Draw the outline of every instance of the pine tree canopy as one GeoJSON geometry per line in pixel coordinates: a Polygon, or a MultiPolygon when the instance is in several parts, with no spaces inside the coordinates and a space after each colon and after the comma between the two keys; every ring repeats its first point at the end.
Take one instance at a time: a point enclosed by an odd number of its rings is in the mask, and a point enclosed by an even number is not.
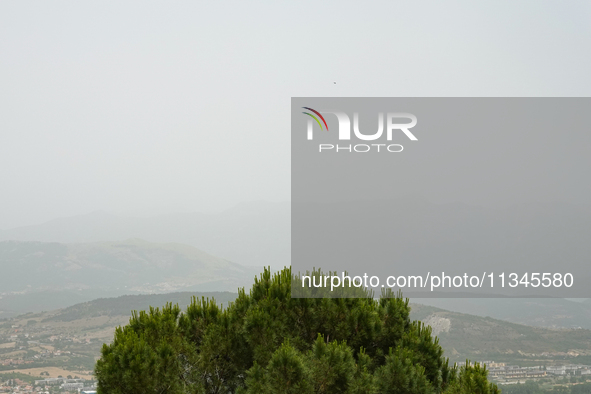
{"type": "Polygon", "coordinates": [[[322,394],[391,394],[497,394],[501,391],[487,380],[486,368],[478,364],[460,367],[450,366],[436,337],[432,337],[431,328],[409,318],[409,302],[399,294],[385,293],[377,300],[368,292],[366,298],[291,298],[292,273],[289,267],[276,274],[267,269],[258,277],[248,295],[242,288],[235,302],[223,309],[212,299],[194,299],[183,313],[177,305],[169,304],[162,308],[151,308],[146,312],[133,313],[128,325],[116,329],[114,340],[110,345],[105,344],[95,368],[99,394],[142,394],[147,393],[170,394],[269,394],[273,393],[322,394]]]}

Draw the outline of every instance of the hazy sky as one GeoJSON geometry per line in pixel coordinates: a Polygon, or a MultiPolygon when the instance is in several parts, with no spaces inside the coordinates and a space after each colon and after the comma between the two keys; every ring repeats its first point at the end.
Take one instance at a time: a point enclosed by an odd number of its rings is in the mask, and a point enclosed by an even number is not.
{"type": "MultiPolygon", "coordinates": [[[[290,96],[590,96],[591,87],[591,3],[587,1],[410,1],[184,2],[78,1],[0,1],[0,229],[38,223],[57,217],[80,214],[100,209],[113,212],[150,213],[222,209],[245,200],[287,201],[290,197],[290,96]]],[[[437,196],[424,196],[436,202],[437,196]]]]}

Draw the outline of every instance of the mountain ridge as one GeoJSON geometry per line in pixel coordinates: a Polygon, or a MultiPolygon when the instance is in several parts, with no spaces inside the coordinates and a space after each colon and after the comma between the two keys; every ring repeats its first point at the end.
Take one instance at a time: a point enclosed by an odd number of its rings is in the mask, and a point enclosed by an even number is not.
{"type": "Polygon", "coordinates": [[[125,294],[166,293],[177,291],[236,291],[237,288],[250,285],[261,268],[247,267],[212,255],[191,246],[177,243],[156,243],[138,239],[129,239],[124,241],[65,244],[54,242],[22,241],[0,241],[0,266],[6,267],[0,277],[0,311],[5,311],[0,316],[21,312],[42,310],[49,306],[69,306],[77,301],[88,301],[89,296],[116,296],[125,294]],[[44,299],[48,296],[59,298],[56,305],[44,299]],[[71,294],[74,302],[66,303],[65,294],[71,294]]]}

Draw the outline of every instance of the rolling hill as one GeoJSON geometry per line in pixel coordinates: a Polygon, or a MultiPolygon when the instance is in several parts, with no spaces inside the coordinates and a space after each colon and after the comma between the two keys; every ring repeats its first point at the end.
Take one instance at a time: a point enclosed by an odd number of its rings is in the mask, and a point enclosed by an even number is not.
{"type": "Polygon", "coordinates": [[[440,343],[445,350],[447,357],[455,361],[463,361],[467,358],[474,360],[490,360],[521,364],[526,364],[530,362],[544,363],[550,360],[580,360],[591,361],[591,331],[584,329],[550,329],[517,324],[487,317],[483,317],[459,313],[419,304],[412,304],[412,310],[411,317],[432,326],[434,333],[440,338],[440,343]]]}
{"type": "MultiPolygon", "coordinates": [[[[458,313],[420,304],[412,304],[411,320],[420,320],[432,327],[445,351],[445,355],[453,361],[476,360],[491,360],[525,365],[558,362],[591,363],[591,331],[580,329],[547,329],[510,323],[495,319],[458,313]]],[[[80,359],[68,359],[68,363],[84,362],[80,367],[90,368],[94,359],[98,356],[102,343],[111,341],[115,327],[127,323],[132,310],[147,310],[151,306],[161,306],[169,302],[178,303],[183,309],[190,303],[192,296],[214,297],[219,304],[226,305],[237,297],[236,293],[224,292],[177,292],[179,293],[124,296],[113,298],[103,298],[61,309],[47,312],[26,314],[0,323],[0,347],[25,347],[33,349],[46,346],[81,355],[80,359]]],[[[0,348],[0,359],[4,352],[0,348]]]]}
{"type": "Polygon", "coordinates": [[[591,329],[591,302],[587,301],[583,302],[557,298],[498,298],[494,299],[458,298],[441,298],[437,299],[421,299],[417,302],[452,311],[484,317],[490,317],[515,323],[533,326],[551,328],[578,328],[591,329]]]}
{"type": "Polygon", "coordinates": [[[32,241],[68,243],[83,243],[102,242],[138,238],[157,243],[179,243],[186,244],[220,257],[240,264],[260,267],[269,265],[278,268],[290,265],[291,212],[289,203],[250,202],[242,204],[222,212],[209,214],[192,212],[161,215],[150,217],[131,217],[98,211],[83,215],[56,219],[39,225],[29,226],[0,231],[0,241],[7,240],[32,241]]]}
{"type": "Polygon", "coordinates": [[[0,288],[2,292],[0,300],[0,310],[5,312],[0,318],[17,312],[46,310],[52,306],[63,307],[94,298],[127,294],[166,293],[177,291],[236,291],[237,287],[248,286],[260,269],[244,266],[216,257],[190,246],[174,243],[158,244],[136,239],[130,239],[125,241],[72,244],[14,241],[0,242],[0,266],[4,267],[0,276],[0,288]]]}
{"type": "MultiPolygon", "coordinates": [[[[396,201],[397,217],[392,247],[405,262],[419,257],[440,262],[442,266],[451,266],[459,261],[477,262],[485,267],[494,267],[496,263],[509,257],[523,260],[522,265],[534,267],[541,263],[558,268],[562,260],[579,259],[584,266],[590,253],[591,222],[588,207],[556,203],[513,206],[496,210],[462,204],[432,204],[424,201],[400,199],[396,201]],[[449,256],[450,260],[446,261],[440,256],[449,256]],[[420,256],[413,255],[419,249],[420,256]]],[[[127,217],[100,212],[55,220],[39,225],[0,231],[0,240],[40,241],[51,242],[43,256],[29,256],[41,262],[52,254],[65,253],[61,244],[107,242],[124,239],[139,238],[158,243],[181,242],[238,264],[279,268],[290,264],[291,211],[289,203],[270,203],[259,202],[242,204],[232,209],[216,214],[182,213],[142,218],[127,217]]],[[[591,302],[573,302],[562,299],[425,299],[416,301],[448,310],[542,327],[591,329],[591,302]]],[[[115,278],[96,275],[91,267],[86,279],[93,277],[93,287],[80,290],[62,278],[84,276],[76,263],[57,267],[58,277],[50,272],[31,286],[48,289],[51,281],[61,289],[59,295],[48,290],[47,296],[30,298],[30,294],[4,295],[0,302],[0,317],[26,310],[51,310],[96,298],[122,295],[121,287],[131,285],[115,278]],[[99,284],[102,290],[92,293],[99,284]]],[[[3,269],[0,278],[3,292],[15,283],[22,283],[28,272],[21,270],[10,280],[2,279],[11,270],[3,269]]],[[[237,286],[215,287],[217,281],[208,281],[193,290],[235,290],[237,286]]],[[[129,275],[134,281],[131,287],[142,288],[142,273],[136,272],[129,275]]],[[[124,266],[123,255],[136,259],[135,255],[120,253],[118,261],[124,266]]],[[[162,287],[158,292],[192,289],[162,287]]],[[[0,251],[0,263],[4,267],[11,263],[3,259],[0,251]]],[[[97,254],[91,263],[102,264],[97,254]]],[[[158,282],[149,280],[151,289],[158,282]]],[[[116,263],[111,272],[119,272],[116,263]]]]}

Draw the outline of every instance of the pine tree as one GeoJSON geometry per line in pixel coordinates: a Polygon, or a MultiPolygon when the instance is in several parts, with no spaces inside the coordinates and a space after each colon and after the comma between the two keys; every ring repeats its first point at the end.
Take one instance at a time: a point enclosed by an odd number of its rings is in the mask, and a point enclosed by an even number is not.
{"type": "MultiPolygon", "coordinates": [[[[149,312],[134,313],[127,326],[116,329],[114,343],[103,346],[102,355],[95,368],[99,394],[155,393],[252,394],[256,393],[375,394],[395,393],[498,394],[498,389],[487,381],[487,370],[479,365],[451,368],[429,326],[410,321],[408,299],[385,291],[378,300],[363,289],[350,289],[362,298],[291,298],[291,285],[299,280],[287,268],[273,275],[268,268],[258,277],[249,293],[239,289],[238,298],[225,309],[220,308],[213,299],[194,299],[183,314],[177,306],[168,305],[161,309],[151,308],[149,312]]],[[[312,275],[321,275],[321,271],[314,271],[312,275]]]]}

